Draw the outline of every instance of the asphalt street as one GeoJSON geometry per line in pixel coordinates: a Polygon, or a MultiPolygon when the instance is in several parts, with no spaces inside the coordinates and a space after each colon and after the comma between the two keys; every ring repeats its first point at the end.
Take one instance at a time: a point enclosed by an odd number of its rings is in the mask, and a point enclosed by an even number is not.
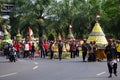
{"type": "Polygon", "coordinates": [[[105,60],[101,62],[82,62],[82,61],[81,57],[73,59],[64,59],[60,61],[57,59],[49,60],[51,59],[47,59],[35,58],[34,60],[28,59],[30,58],[24,59],[17,59],[19,60],[15,63],[8,62],[10,61],[4,58],[6,57],[0,57],[0,80],[120,80],[120,62],[118,62],[118,75],[117,77],[113,75],[113,77],[112,78],[108,78],[108,71],[107,67],[106,60],[105,60]]]}

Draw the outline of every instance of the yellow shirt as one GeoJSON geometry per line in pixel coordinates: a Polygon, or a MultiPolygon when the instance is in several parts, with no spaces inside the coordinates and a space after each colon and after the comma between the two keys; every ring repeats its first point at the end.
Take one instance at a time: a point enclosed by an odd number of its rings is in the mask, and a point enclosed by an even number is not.
{"type": "Polygon", "coordinates": [[[120,44],[118,44],[117,47],[117,52],[120,52],[120,44]]]}

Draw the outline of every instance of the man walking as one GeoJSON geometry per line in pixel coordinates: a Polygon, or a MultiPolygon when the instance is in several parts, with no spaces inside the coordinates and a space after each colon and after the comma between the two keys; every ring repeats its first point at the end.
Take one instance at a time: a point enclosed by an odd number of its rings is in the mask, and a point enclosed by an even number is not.
{"type": "Polygon", "coordinates": [[[58,55],[60,61],[62,58],[62,54],[63,44],[61,40],[60,39],[58,43],[58,47],[59,57],[58,55]]]}
{"type": "Polygon", "coordinates": [[[82,54],[83,62],[87,62],[85,61],[88,49],[88,43],[87,45],[86,40],[84,40],[84,43],[82,45],[82,54]]]}
{"type": "Polygon", "coordinates": [[[113,71],[114,71],[114,75],[117,76],[117,52],[116,47],[113,43],[113,40],[111,38],[108,42],[108,44],[105,49],[105,51],[107,58],[107,64],[109,72],[110,75],[107,77],[111,78],[112,76],[113,71]]]}
{"type": "Polygon", "coordinates": [[[54,42],[52,41],[51,40],[49,48],[50,52],[50,59],[53,59],[54,57],[54,49],[53,51],[54,42]]]}

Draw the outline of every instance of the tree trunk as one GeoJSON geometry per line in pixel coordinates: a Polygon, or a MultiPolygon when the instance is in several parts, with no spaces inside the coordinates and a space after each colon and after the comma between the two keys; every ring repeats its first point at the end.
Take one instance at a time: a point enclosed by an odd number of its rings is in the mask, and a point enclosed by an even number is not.
{"type": "Polygon", "coordinates": [[[39,49],[41,49],[42,48],[43,40],[42,38],[43,32],[41,24],[38,23],[38,27],[39,31],[38,29],[39,41],[39,49]]]}

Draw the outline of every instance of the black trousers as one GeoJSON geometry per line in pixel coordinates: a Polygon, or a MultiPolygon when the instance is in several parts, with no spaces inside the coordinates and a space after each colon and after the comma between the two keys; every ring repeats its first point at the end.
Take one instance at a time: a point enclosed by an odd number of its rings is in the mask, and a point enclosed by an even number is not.
{"type": "Polygon", "coordinates": [[[70,51],[71,55],[71,58],[75,58],[76,52],[77,51],[70,51]]]}
{"type": "Polygon", "coordinates": [[[84,62],[87,54],[87,51],[83,52],[82,51],[82,56],[84,62]]]}
{"type": "Polygon", "coordinates": [[[50,51],[50,59],[53,59],[54,55],[54,52],[52,51],[50,51]]]}
{"type": "Polygon", "coordinates": [[[20,58],[20,51],[18,49],[16,52],[18,58],[20,58]]]}
{"type": "Polygon", "coordinates": [[[45,49],[45,56],[48,56],[48,51],[49,50],[45,49]]]}
{"type": "Polygon", "coordinates": [[[29,55],[29,50],[25,50],[24,53],[24,58],[28,57],[29,55]]]}
{"type": "Polygon", "coordinates": [[[45,58],[46,54],[45,56],[45,51],[43,50],[41,50],[41,54],[40,52],[41,56],[41,58],[45,58]]]}
{"type": "Polygon", "coordinates": [[[92,62],[96,61],[96,53],[89,53],[88,61],[91,61],[89,62],[94,61],[92,62]]]}
{"type": "Polygon", "coordinates": [[[62,51],[59,51],[59,56],[58,57],[60,61],[62,58],[62,51]]]}
{"type": "Polygon", "coordinates": [[[73,52],[74,51],[70,50],[71,58],[73,58],[73,52]]]}
{"type": "Polygon", "coordinates": [[[115,75],[117,72],[117,63],[114,63],[113,68],[110,63],[107,63],[108,69],[110,74],[114,73],[115,75]]]}
{"type": "Polygon", "coordinates": [[[76,53],[76,54],[79,58],[79,50],[77,48],[76,53]]]}

